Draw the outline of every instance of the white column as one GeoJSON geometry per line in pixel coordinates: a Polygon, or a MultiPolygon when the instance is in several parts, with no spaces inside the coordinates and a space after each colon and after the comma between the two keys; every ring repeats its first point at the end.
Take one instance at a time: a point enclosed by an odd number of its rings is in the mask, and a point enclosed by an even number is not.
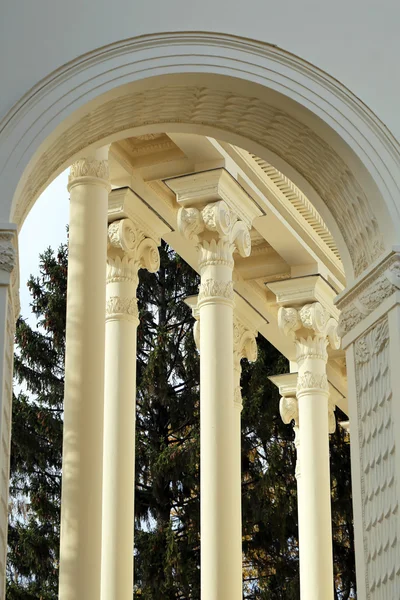
{"type": "Polygon", "coordinates": [[[109,243],[107,266],[106,341],[103,490],[103,525],[101,591],[101,600],[133,600],[134,502],[135,474],[135,423],[136,401],[136,350],[138,318],[137,298],[138,272],[140,268],[146,268],[153,273],[159,269],[158,240],[150,239],[136,223],[129,219],[114,220],[108,227],[109,243]]]}
{"type": "Polygon", "coordinates": [[[62,498],[61,521],[59,600],[98,600],[100,595],[102,501],[103,412],[104,395],[105,302],[106,276],[108,194],[110,190],[107,158],[109,149],[103,148],[73,164],[70,171],[68,188],[70,193],[70,213],[65,378],[62,498]]]}
{"type": "Polygon", "coordinates": [[[249,256],[251,243],[248,229],[243,222],[236,220],[224,201],[209,204],[201,210],[194,208],[180,208],[178,221],[180,230],[187,237],[197,242],[201,280],[198,302],[200,325],[200,373],[201,483],[201,596],[203,600],[242,600],[242,545],[240,447],[237,432],[238,412],[234,405],[233,316],[233,252],[237,249],[242,256],[249,256]]]}
{"type": "Polygon", "coordinates": [[[320,600],[333,600],[333,576],[331,498],[329,452],[329,433],[335,426],[333,407],[329,401],[329,387],[326,372],[327,356],[327,346],[329,342],[336,349],[340,347],[336,332],[337,322],[320,303],[316,302],[299,309],[281,307],[279,311],[279,323],[283,330],[294,338],[296,346],[298,369],[296,392],[298,403],[298,418],[294,417],[300,427],[301,441],[298,447],[298,457],[301,467],[301,482],[298,487],[300,497],[298,502],[299,516],[300,582],[302,600],[313,598],[320,600]]]}

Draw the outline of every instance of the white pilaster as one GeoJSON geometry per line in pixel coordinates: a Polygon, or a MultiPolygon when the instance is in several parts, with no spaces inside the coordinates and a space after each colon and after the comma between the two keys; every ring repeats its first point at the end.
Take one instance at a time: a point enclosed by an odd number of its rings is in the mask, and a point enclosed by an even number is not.
{"type": "Polygon", "coordinates": [[[398,597],[400,586],[400,518],[399,514],[400,460],[399,444],[400,434],[400,405],[399,400],[400,378],[400,254],[396,248],[374,264],[357,280],[352,287],[341,294],[337,303],[341,310],[340,329],[346,354],[349,377],[349,399],[351,443],[352,483],[358,597],[370,600],[384,600],[398,597]]]}
{"type": "Polygon", "coordinates": [[[66,337],[62,499],[61,522],[59,600],[98,600],[100,595],[102,500],[103,413],[104,391],[105,310],[108,194],[110,190],[108,167],[108,148],[102,148],[72,164],[69,177],[70,208],[69,253],[66,337]]]}
{"type": "Polygon", "coordinates": [[[154,272],[158,270],[160,262],[158,247],[163,224],[130,189],[116,190],[110,194],[109,211],[111,222],[108,229],[108,240],[106,311],[106,355],[105,378],[104,427],[102,559],[101,580],[101,600],[132,600],[133,596],[134,503],[135,473],[136,357],[138,316],[137,299],[138,272],[142,267],[154,272]]]}
{"type": "MultiPolygon", "coordinates": [[[[278,318],[280,326],[285,333],[293,337],[296,347],[298,370],[296,393],[298,404],[298,412],[292,416],[300,430],[301,440],[298,446],[298,456],[300,477],[298,484],[300,575],[301,599],[305,600],[312,598],[328,600],[333,598],[333,568],[332,543],[330,469],[329,460],[329,433],[334,431],[335,427],[334,405],[329,401],[329,387],[326,372],[328,342],[335,349],[339,348],[340,342],[336,334],[337,322],[320,303],[316,302],[298,309],[280,307],[278,318]]],[[[287,421],[290,415],[284,412],[284,417],[287,421]]]]}
{"type": "Polygon", "coordinates": [[[19,314],[18,289],[17,242],[17,235],[16,226],[11,223],[0,223],[0,230],[0,478],[1,482],[0,489],[0,596],[1,600],[5,598],[6,579],[5,581],[7,549],[8,513],[10,454],[12,409],[13,365],[13,357],[15,330],[15,321],[19,314]]]}

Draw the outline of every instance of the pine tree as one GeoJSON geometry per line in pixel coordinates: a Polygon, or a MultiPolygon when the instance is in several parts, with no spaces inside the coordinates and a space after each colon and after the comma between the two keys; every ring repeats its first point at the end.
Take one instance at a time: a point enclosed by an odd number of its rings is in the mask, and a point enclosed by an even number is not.
{"type": "Polygon", "coordinates": [[[197,293],[198,277],[192,269],[163,243],[160,249],[161,263],[159,271],[154,274],[143,272],[138,293],[141,322],[138,332],[138,358],[136,486],[136,524],[135,541],[137,549],[136,566],[136,597],[146,600],[157,598],[165,600],[199,598],[199,364],[192,333],[193,320],[190,309],[183,302],[186,296],[197,293]]]}
{"type": "MultiPolygon", "coordinates": [[[[141,322],[138,333],[137,410],[136,456],[135,597],[144,600],[200,600],[200,572],[199,407],[199,357],[194,344],[190,309],[182,302],[186,296],[197,293],[198,275],[164,243],[161,248],[161,269],[156,275],[141,271],[138,293],[141,322]]],[[[8,600],[56,600],[57,592],[65,336],[67,265],[67,246],[62,246],[56,256],[50,249],[40,257],[40,276],[29,280],[33,312],[38,321],[38,328],[32,328],[20,318],[17,325],[15,370],[18,391],[14,395],[11,473],[11,492],[12,510],[9,529],[8,600]]],[[[279,413],[279,395],[267,376],[286,371],[287,362],[265,339],[259,338],[259,360],[253,365],[243,364],[242,391],[244,406],[242,421],[243,514],[245,598],[249,600],[299,599],[296,483],[294,476],[296,458],[291,427],[283,425],[279,413]]],[[[351,491],[348,438],[339,427],[331,440],[333,519],[337,600],[347,600],[355,586],[352,535],[351,491]]]]}
{"type": "Polygon", "coordinates": [[[21,317],[17,323],[16,331],[15,378],[19,389],[13,396],[13,419],[11,457],[11,479],[10,494],[12,506],[9,527],[9,548],[7,574],[7,599],[12,600],[28,600],[33,599],[52,600],[57,599],[59,527],[61,480],[62,414],[64,385],[65,327],[67,260],[67,246],[61,246],[56,257],[50,249],[40,256],[40,276],[36,278],[30,277],[28,284],[32,299],[32,312],[37,317],[38,329],[32,329],[21,317]]]}

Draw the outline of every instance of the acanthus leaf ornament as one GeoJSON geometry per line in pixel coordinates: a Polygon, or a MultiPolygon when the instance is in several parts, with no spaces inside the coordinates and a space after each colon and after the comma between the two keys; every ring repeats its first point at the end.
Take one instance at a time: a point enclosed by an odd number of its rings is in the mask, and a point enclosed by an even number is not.
{"type": "Polygon", "coordinates": [[[335,406],[329,395],[329,385],[326,373],[326,365],[328,358],[327,349],[328,343],[335,349],[340,348],[340,339],[337,334],[338,323],[331,315],[318,301],[311,304],[307,304],[298,309],[291,307],[280,307],[278,314],[278,323],[281,329],[294,340],[296,348],[296,359],[299,369],[296,389],[297,399],[304,395],[318,393],[328,397],[328,427],[329,433],[333,433],[336,427],[335,406]]]}
{"type": "Polygon", "coordinates": [[[139,318],[138,315],[137,299],[134,297],[131,298],[118,296],[111,296],[106,303],[106,320],[110,320],[121,319],[133,321],[137,323],[139,318]]]}
{"type": "Polygon", "coordinates": [[[137,285],[139,269],[145,268],[151,272],[155,272],[159,269],[160,261],[158,247],[156,241],[146,236],[144,232],[129,219],[125,218],[112,222],[108,228],[108,255],[107,282],[117,282],[130,281],[137,285]]]}
{"type": "Polygon", "coordinates": [[[329,391],[329,386],[326,374],[317,374],[310,371],[306,371],[303,373],[298,375],[297,384],[297,393],[304,391],[315,390],[322,391],[326,392],[329,391]]]}
{"type": "Polygon", "coordinates": [[[68,178],[68,191],[73,186],[79,183],[81,179],[90,179],[94,182],[104,186],[111,192],[111,186],[109,182],[109,167],[108,160],[99,160],[92,157],[87,157],[85,158],[80,158],[71,165],[68,178]]]}
{"type": "Polygon", "coordinates": [[[249,256],[251,251],[251,241],[248,227],[232,213],[225,201],[221,200],[207,205],[201,210],[194,208],[180,207],[178,215],[178,228],[182,235],[187,239],[195,242],[200,253],[200,270],[210,264],[225,264],[233,267],[233,255],[236,250],[243,257],[249,256]]]}
{"type": "Polygon", "coordinates": [[[337,333],[338,323],[318,301],[314,303],[305,305],[298,310],[295,308],[280,307],[278,314],[278,325],[286,335],[290,335],[294,340],[304,336],[298,335],[299,330],[310,330],[312,336],[318,336],[327,337],[333,349],[339,349],[340,345],[340,339],[337,333]]]}
{"type": "Polygon", "coordinates": [[[210,278],[201,283],[199,288],[199,292],[198,301],[200,305],[204,300],[211,298],[219,298],[226,301],[233,303],[234,294],[233,289],[233,281],[224,282],[218,281],[210,278]]]}

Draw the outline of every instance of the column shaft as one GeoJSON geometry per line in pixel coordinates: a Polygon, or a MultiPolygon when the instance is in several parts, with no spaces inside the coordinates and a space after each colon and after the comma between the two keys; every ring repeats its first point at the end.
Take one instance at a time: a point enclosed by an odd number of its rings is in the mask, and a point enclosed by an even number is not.
{"type": "Polygon", "coordinates": [[[234,264],[233,253],[237,249],[243,257],[250,255],[251,241],[247,226],[237,218],[224,201],[218,201],[201,208],[181,208],[178,217],[179,228],[184,235],[197,243],[201,281],[197,307],[199,311],[200,329],[200,445],[201,505],[201,600],[242,600],[242,538],[241,503],[240,411],[235,406],[234,396],[233,289],[232,277],[234,264]]]}
{"type": "MultiPolygon", "coordinates": [[[[135,446],[136,377],[138,309],[136,295],[139,269],[145,267],[152,272],[159,269],[159,255],[156,241],[150,238],[130,219],[125,218],[111,223],[108,230],[109,242],[107,269],[106,334],[106,348],[103,483],[103,522],[101,592],[101,600],[132,600],[134,577],[133,567],[134,537],[135,446]]],[[[141,204],[135,201],[131,212],[139,212],[141,204]]]]}
{"type": "Polygon", "coordinates": [[[200,303],[200,384],[201,480],[201,593],[203,600],[239,600],[242,596],[241,483],[240,454],[240,440],[237,436],[237,419],[240,424],[240,414],[235,408],[233,399],[233,304],[222,298],[221,304],[215,296],[206,303],[200,303]]]}
{"type": "Polygon", "coordinates": [[[99,600],[100,594],[102,500],[103,412],[104,389],[105,305],[105,266],[107,245],[108,170],[106,149],[101,149],[89,158],[80,160],[72,166],[69,183],[70,202],[69,257],[67,307],[65,381],[62,497],[61,522],[59,600],[99,600]]]}
{"type": "Polygon", "coordinates": [[[312,598],[319,600],[333,600],[333,568],[332,543],[331,498],[329,452],[328,409],[328,395],[319,393],[305,393],[298,396],[299,418],[301,430],[301,442],[299,448],[299,457],[301,468],[301,475],[298,481],[298,489],[300,572],[301,598],[305,600],[312,598]]]}
{"type": "Polygon", "coordinates": [[[125,283],[107,283],[106,358],[104,431],[103,541],[102,558],[102,587],[101,596],[102,600],[132,600],[133,594],[134,509],[135,469],[135,421],[136,399],[136,342],[138,321],[136,315],[131,319],[117,313],[123,299],[136,300],[136,286],[125,283]],[[119,298],[119,307],[114,299],[119,298]]]}
{"type": "Polygon", "coordinates": [[[298,446],[298,509],[301,600],[334,600],[331,506],[329,433],[335,430],[335,418],[329,400],[329,387],[326,372],[328,342],[336,349],[341,345],[337,333],[337,322],[319,302],[303,306],[300,310],[292,308],[280,308],[278,318],[280,326],[285,332],[293,337],[296,345],[297,362],[299,368],[296,388],[298,420],[294,410],[292,415],[288,412],[283,420],[288,423],[293,417],[302,437],[298,446]]]}

